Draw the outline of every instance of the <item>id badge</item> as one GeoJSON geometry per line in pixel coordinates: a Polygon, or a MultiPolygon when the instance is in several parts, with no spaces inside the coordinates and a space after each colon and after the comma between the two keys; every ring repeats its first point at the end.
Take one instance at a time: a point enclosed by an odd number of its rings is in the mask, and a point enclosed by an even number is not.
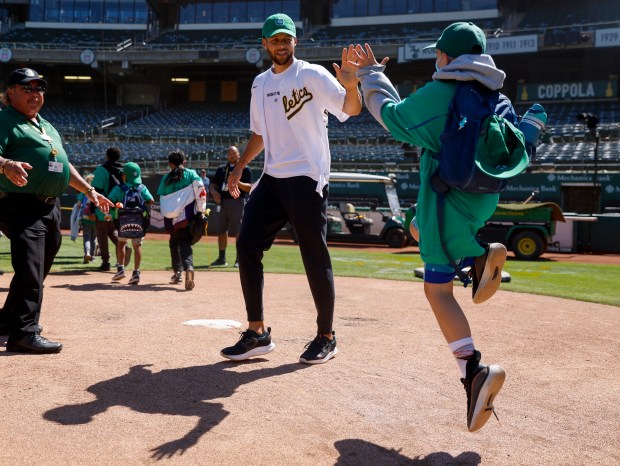
{"type": "Polygon", "coordinates": [[[54,172],[61,173],[63,170],[63,164],[60,162],[49,161],[49,170],[50,172],[54,172]]]}

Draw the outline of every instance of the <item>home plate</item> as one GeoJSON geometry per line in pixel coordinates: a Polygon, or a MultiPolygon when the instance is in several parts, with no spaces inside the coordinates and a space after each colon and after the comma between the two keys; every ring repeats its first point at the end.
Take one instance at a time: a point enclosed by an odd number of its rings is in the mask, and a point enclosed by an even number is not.
{"type": "MultiPolygon", "coordinates": [[[[418,278],[424,278],[424,267],[414,268],[414,276],[418,278]]],[[[511,277],[509,273],[503,270],[502,269],[501,276],[502,274],[501,282],[509,282],[511,281],[511,277]]],[[[463,268],[463,272],[468,273],[469,271],[469,267],[463,268]]],[[[454,280],[458,280],[460,279],[456,276],[455,275],[454,280]]]]}
{"type": "Polygon", "coordinates": [[[183,325],[196,326],[202,326],[210,328],[218,329],[241,328],[242,324],[238,321],[222,319],[201,319],[197,320],[191,320],[183,322],[183,325]]]}

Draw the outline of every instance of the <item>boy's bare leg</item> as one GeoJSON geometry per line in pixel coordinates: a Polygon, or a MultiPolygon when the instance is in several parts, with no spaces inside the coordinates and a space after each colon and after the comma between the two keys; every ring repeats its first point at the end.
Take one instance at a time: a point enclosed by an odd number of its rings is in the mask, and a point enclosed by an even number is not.
{"type": "Polygon", "coordinates": [[[116,244],[117,254],[118,264],[123,265],[125,262],[125,256],[126,252],[125,251],[126,243],[124,242],[118,241],[117,246],[116,244]]]}
{"type": "Polygon", "coordinates": [[[134,253],[134,270],[138,270],[140,269],[142,254],[142,245],[140,244],[135,244],[133,245],[134,253]]]}
{"type": "Polygon", "coordinates": [[[466,317],[462,309],[456,300],[453,294],[453,290],[454,286],[452,282],[441,284],[428,283],[424,282],[424,291],[445,339],[448,343],[466,338],[471,338],[471,330],[466,317]]]}

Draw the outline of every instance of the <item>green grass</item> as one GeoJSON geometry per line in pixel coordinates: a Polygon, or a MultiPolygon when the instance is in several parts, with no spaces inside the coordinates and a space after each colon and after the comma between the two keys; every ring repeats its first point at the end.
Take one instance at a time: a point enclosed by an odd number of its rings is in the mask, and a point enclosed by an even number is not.
{"type": "MultiPolygon", "coordinates": [[[[512,277],[511,282],[502,284],[502,290],[553,296],[616,306],[620,306],[620,265],[610,265],[558,262],[546,260],[530,261],[509,260],[504,268],[512,277]]],[[[361,277],[408,281],[423,283],[412,274],[414,269],[423,265],[419,254],[386,248],[384,252],[367,251],[362,248],[332,248],[331,253],[335,276],[361,277]]],[[[301,274],[305,272],[297,246],[275,245],[265,253],[264,268],[266,272],[301,274]]],[[[82,238],[73,243],[68,237],[63,237],[63,244],[51,272],[65,272],[78,273],[96,268],[101,262],[87,265],[82,264],[82,238]]],[[[148,240],[144,242],[142,270],[170,270],[170,258],[167,240],[148,240]]],[[[204,241],[194,246],[194,262],[197,270],[208,270],[208,266],[217,256],[217,243],[204,241]]],[[[0,270],[12,271],[7,240],[3,237],[0,241],[0,270]]],[[[234,259],[234,244],[228,247],[228,260],[231,266],[234,259]]],[[[230,267],[216,270],[236,273],[237,269],[230,267]]]]}

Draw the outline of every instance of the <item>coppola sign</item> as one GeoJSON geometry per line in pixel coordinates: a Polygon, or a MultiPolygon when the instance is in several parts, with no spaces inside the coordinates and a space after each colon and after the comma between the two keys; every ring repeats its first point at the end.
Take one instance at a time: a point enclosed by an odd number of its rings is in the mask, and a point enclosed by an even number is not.
{"type": "Polygon", "coordinates": [[[617,99],[618,94],[617,79],[615,77],[606,81],[557,82],[555,83],[540,83],[536,84],[522,83],[518,84],[517,97],[517,101],[542,101],[565,100],[594,99],[617,99]]]}

